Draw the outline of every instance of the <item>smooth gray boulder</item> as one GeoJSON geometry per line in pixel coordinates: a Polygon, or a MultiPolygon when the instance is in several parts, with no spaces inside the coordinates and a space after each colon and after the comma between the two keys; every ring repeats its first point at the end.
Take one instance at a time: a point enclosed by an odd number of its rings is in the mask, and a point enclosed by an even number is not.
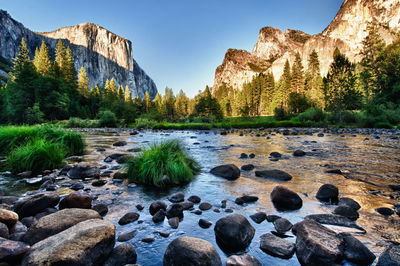
{"type": "Polygon", "coordinates": [[[247,254],[243,254],[241,255],[233,255],[229,257],[228,258],[226,262],[226,266],[262,266],[262,265],[258,259],[253,256],[247,254]]]}
{"type": "Polygon", "coordinates": [[[267,233],[260,236],[260,249],[272,256],[279,257],[279,258],[288,259],[292,257],[295,251],[295,244],[285,239],[283,239],[274,235],[270,233],[267,233]]]}

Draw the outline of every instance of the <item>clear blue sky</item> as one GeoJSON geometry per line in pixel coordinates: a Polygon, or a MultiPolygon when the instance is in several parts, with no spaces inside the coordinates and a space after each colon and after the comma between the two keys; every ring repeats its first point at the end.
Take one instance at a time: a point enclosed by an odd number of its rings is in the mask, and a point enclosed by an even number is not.
{"type": "Polygon", "coordinates": [[[99,0],[95,1],[81,0],[58,1],[54,0],[0,0],[0,9],[6,10],[17,20],[24,24],[28,28],[35,31],[51,31],[63,26],[70,26],[85,22],[90,22],[98,24],[111,31],[132,41],[134,57],[142,68],[154,79],[160,92],[164,92],[166,86],[173,88],[176,94],[181,88],[191,97],[200,89],[204,89],[206,85],[212,86],[216,67],[222,63],[227,48],[245,49],[251,51],[257,40],[260,27],[271,26],[284,30],[289,28],[301,30],[310,34],[320,33],[332,20],[339,9],[343,0],[185,0],[115,0],[111,1],[99,0]]]}

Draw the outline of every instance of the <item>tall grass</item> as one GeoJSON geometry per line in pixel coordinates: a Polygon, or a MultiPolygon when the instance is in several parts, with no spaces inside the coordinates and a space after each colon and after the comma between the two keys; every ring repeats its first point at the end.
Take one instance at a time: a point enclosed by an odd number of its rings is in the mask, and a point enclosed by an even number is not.
{"type": "Polygon", "coordinates": [[[186,183],[193,180],[195,175],[199,173],[200,167],[196,161],[188,155],[182,144],[176,140],[170,140],[157,144],[153,144],[139,155],[127,163],[129,181],[143,184],[152,185],[158,187],[162,187],[166,185],[163,181],[163,176],[165,175],[169,178],[171,185],[178,185],[186,183]]]}

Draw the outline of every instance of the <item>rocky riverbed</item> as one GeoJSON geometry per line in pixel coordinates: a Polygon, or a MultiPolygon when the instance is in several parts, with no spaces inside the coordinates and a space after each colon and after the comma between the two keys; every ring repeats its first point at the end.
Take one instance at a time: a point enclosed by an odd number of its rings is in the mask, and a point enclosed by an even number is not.
{"type": "Polygon", "coordinates": [[[399,246],[391,246],[400,242],[400,193],[400,132],[395,130],[357,129],[270,129],[219,131],[144,131],[105,129],[83,129],[88,145],[85,156],[70,158],[68,167],[49,171],[35,178],[24,172],[17,177],[10,173],[0,174],[0,182],[5,196],[0,196],[3,209],[11,211],[0,211],[0,235],[0,255],[4,259],[17,261],[22,259],[23,265],[38,265],[50,257],[54,262],[67,258],[88,265],[88,260],[102,262],[107,260],[106,265],[121,265],[132,263],[151,265],[173,265],[175,259],[184,260],[203,252],[216,264],[238,265],[241,260],[250,265],[269,265],[288,265],[332,263],[375,263],[398,259],[399,246]],[[169,139],[181,139],[193,157],[201,163],[202,171],[193,182],[182,187],[162,190],[126,183],[120,164],[152,143],[169,139]],[[320,247],[318,255],[307,247],[311,245],[320,247]],[[86,252],[78,252],[78,246],[85,246],[86,252]]]}

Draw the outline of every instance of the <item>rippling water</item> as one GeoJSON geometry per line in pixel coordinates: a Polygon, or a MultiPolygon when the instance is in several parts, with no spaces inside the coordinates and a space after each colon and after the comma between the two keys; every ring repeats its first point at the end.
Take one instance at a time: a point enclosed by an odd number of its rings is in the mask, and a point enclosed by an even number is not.
{"type": "MultiPolygon", "coordinates": [[[[291,136],[269,135],[270,139],[248,135],[229,134],[222,136],[213,132],[187,131],[155,132],[147,131],[132,137],[126,132],[121,132],[119,137],[112,133],[87,133],[86,137],[88,145],[84,160],[99,166],[104,165],[113,166],[117,163],[103,163],[104,158],[109,154],[117,152],[126,152],[130,149],[139,147],[144,148],[150,143],[170,139],[179,139],[184,143],[193,157],[201,163],[202,171],[195,180],[186,186],[165,191],[156,191],[142,186],[128,187],[126,183],[116,185],[111,182],[100,188],[94,188],[89,184],[85,185],[92,188],[92,193],[97,197],[96,202],[109,203],[109,212],[104,218],[115,222],[118,234],[136,229],[137,233],[133,239],[129,241],[135,248],[138,255],[138,263],[144,265],[162,265],[163,255],[168,244],[174,239],[180,236],[191,236],[205,239],[213,244],[224,262],[229,254],[225,254],[216,243],[213,228],[203,229],[198,226],[198,220],[202,218],[214,222],[226,215],[222,208],[220,214],[211,210],[203,212],[201,216],[185,211],[185,216],[177,229],[171,229],[167,222],[155,225],[152,221],[147,209],[152,201],[161,199],[167,201],[167,196],[178,191],[184,192],[186,197],[197,195],[201,197],[202,201],[211,203],[215,208],[219,208],[222,200],[228,200],[227,208],[232,208],[234,212],[246,216],[257,231],[246,253],[256,257],[265,265],[300,265],[295,255],[289,260],[279,259],[266,254],[259,249],[260,235],[274,230],[273,224],[266,221],[260,224],[254,223],[248,216],[258,211],[263,211],[269,214],[277,214],[290,220],[293,224],[302,220],[308,214],[331,213],[335,207],[319,203],[314,196],[322,184],[330,183],[336,185],[339,189],[341,197],[351,197],[361,204],[360,217],[356,223],[366,229],[367,235],[358,234],[356,230],[330,226],[337,231],[356,232],[355,236],[365,244],[378,256],[391,241],[400,242],[400,226],[399,217],[384,218],[373,210],[378,207],[393,207],[394,203],[399,202],[398,196],[387,185],[400,183],[400,147],[399,140],[388,139],[384,136],[379,139],[364,135],[339,135],[321,137],[304,135],[291,136]],[[270,201],[270,193],[276,185],[284,185],[298,193],[303,200],[303,206],[299,211],[277,212],[270,201]],[[251,163],[256,167],[253,171],[243,172],[237,181],[229,181],[209,174],[210,169],[216,165],[232,163],[238,166],[251,163]],[[278,169],[290,173],[293,177],[292,181],[282,182],[255,177],[254,171],[264,169],[278,169]],[[137,222],[122,226],[118,225],[118,219],[128,211],[140,212],[141,225],[137,222]],[[240,206],[234,203],[235,198],[244,194],[254,195],[260,197],[257,202],[240,206]],[[328,165],[343,170],[349,178],[339,175],[325,173],[328,165]],[[282,157],[278,162],[270,161],[269,154],[274,151],[282,153],[282,157]],[[293,157],[292,152],[298,148],[308,152],[306,157],[293,157]],[[256,154],[255,159],[238,159],[242,152],[256,154]],[[122,147],[113,147],[112,143],[119,140],[126,140],[129,145],[122,147]],[[140,240],[146,237],[155,237],[154,243],[145,243],[140,240]],[[172,233],[167,239],[158,235],[158,231],[172,233]],[[145,206],[144,211],[137,211],[136,204],[145,206]],[[97,152],[97,148],[105,148],[106,152],[97,152]]],[[[295,237],[289,237],[289,241],[295,241],[295,237]]]]}

